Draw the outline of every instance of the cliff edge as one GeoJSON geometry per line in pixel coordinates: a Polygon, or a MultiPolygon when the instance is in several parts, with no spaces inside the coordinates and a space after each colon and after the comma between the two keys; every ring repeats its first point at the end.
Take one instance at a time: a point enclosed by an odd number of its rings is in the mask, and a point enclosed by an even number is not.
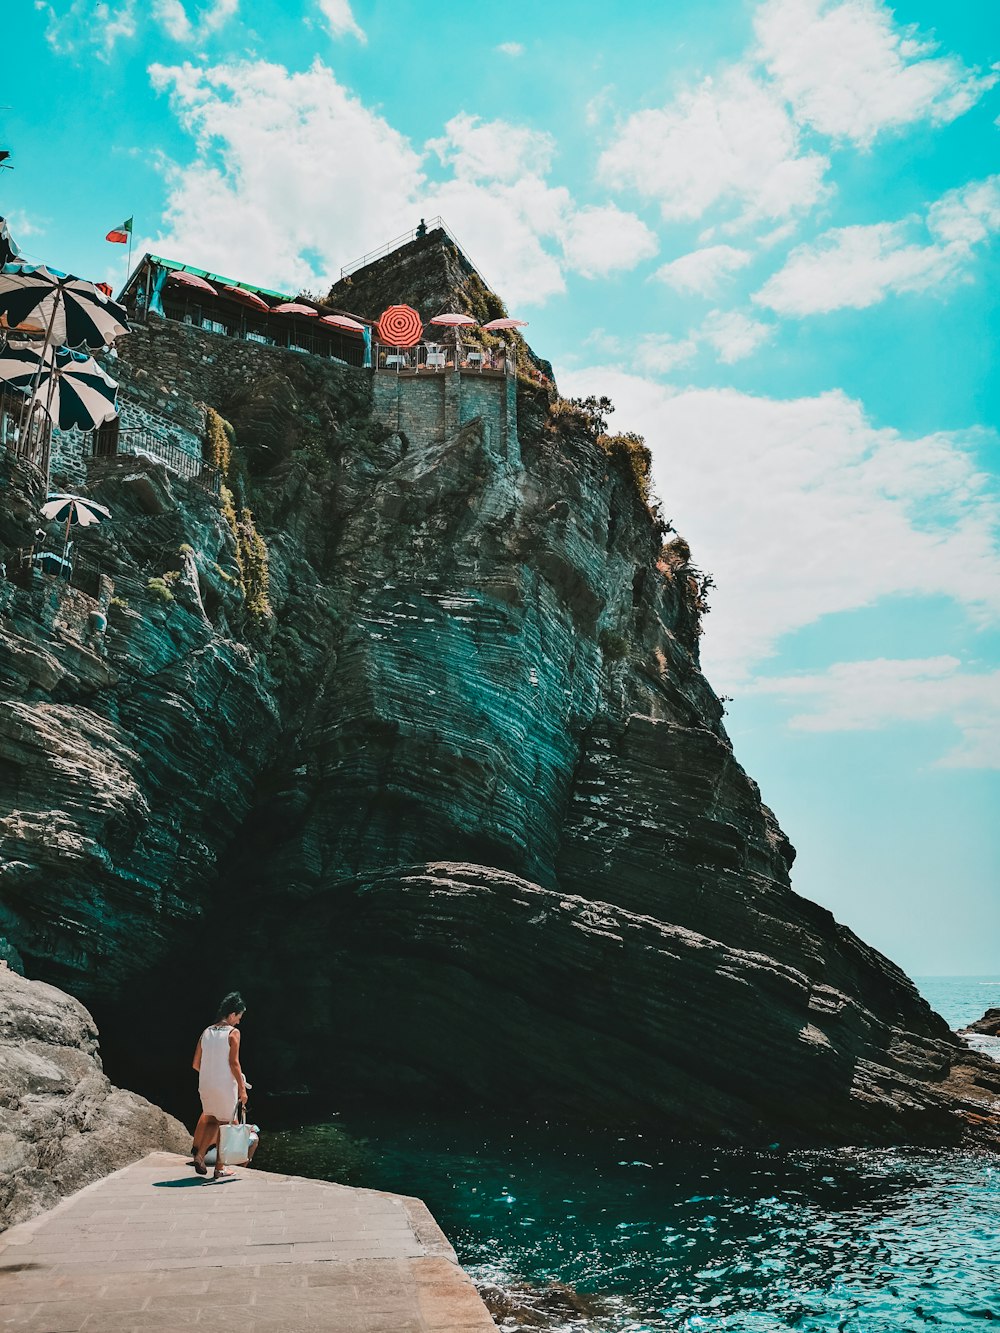
{"type": "MultiPolygon", "coordinates": [[[[126,1026],[135,1008],[162,1005],[164,1046],[128,1080],[162,1097],[162,1067],[182,1067],[205,1012],[233,984],[248,993],[257,1087],[326,1094],[391,1090],[395,1098],[513,1099],[519,1107],[657,1124],[670,1133],[754,1142],[949,1142],[993,1136],[997,1073],[961,1044],[898,968],[790,886],[793,849],[734,753],[697,654],[704,588],[686,545],[650,510],[642,451],[539,383],[456,370],[436,376],[365,371],[152,318],[122,341],[115,374],[135,400],[201,421],[225,479],[219,495],[144,455],[89,459],[85,485],[114,515],[88,539],[99,602],[41,575],[0,585],[6,704],[0,716],[0,927],[32,972],[87,998],[116,1057],[131,1058],[126,1026]]],[[[18,460],[0,457],[0,537],[9,558],[31,539],[43,482],[18,460]]]]}

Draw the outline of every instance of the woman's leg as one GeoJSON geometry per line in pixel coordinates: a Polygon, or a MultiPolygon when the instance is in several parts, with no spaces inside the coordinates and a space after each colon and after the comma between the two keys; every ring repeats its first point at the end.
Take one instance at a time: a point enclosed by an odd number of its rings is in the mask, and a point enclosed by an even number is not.
{"type": "Polygon", "coordinates": [[[194,1168],[199,1175],[207,1174],[204,1158],[212,1143],[218,1139],[219,1127],[218,1122],[214,1118],[203,1113],[199,1120],[195,1130],[193,1161],[194,1168]]]}
{"type": "Polygon", "coordinates": [[[219,1121],[215,1120],[210,1116],[205,1116],[204,1111],[195,1127],[195,1151],[191,1155],[192,1164],[199,1176],[207,1176],[209,1170],[205,1164],[205,1154],[212,1145],[212,1134],[218,1132],[219,1121]]]}

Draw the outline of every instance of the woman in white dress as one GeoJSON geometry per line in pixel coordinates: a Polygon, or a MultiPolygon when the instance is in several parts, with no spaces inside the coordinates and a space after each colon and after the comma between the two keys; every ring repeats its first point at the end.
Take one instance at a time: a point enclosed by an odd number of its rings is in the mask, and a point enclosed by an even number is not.
{"type": "Polygon", "coordinates": [[[199,1040],[192,1063],[199,1076],[199,1089],[203,1113],[194,1134],[193,1166],[198,1174],[206,1175],[205,1154],[214,1146],[216,1150],[216,1162],[213,1179],[235,1174],[224,1168],[220,1160],[220,1127],[233,1121],[237,1104],[247,1102],[247,1086],[239,1061],[240,1041],[239,1024],[245,1012],[246,1006],[241,996],[235,992],[227,995],[220,1004],[216,1023],[205,1029],[199,1040]]]}

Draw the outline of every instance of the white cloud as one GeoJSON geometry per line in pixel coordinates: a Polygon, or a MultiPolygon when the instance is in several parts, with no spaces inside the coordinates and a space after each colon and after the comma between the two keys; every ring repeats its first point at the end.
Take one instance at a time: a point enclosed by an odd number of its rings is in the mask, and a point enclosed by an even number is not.
{"type": "Polygon", "coordinates": [[[160,253],[174,254],[213,270],[289,289],[321,282],[349,258],[370,248],[373,237],[395,234],[407,225],[423,186],[420,159],[406,139],[343,88],[320,61],[297,75],[268,62],[247,62],[209,67],[153,65],[149,71],[155,88],[170,93],[173,110],[198,147],[193,165],[171,169],[164,230],[152,243],[160,253]],[[326,273],[302,256],[309,250],[323,257],[326,273]]]}
{"type": "Polygon", "coordinates": [[[426,188],[426,212],[442,214],[474,256],[480,257],[488,280],[502,293],[512,308],[540,303],[566,289],[562,268],[557,257],[542,244],[560,233],[573,208],[569,193],[563,188],[550,186],[545,179],[556,145],[551,135],[499,121],[485,122],[462,112],[446,124],[444,135],[427,145],[454,174],[454,180],[426,188]]]}
{"type": "Polygon", "coordinates": [[[707,316],[698,333],[699,338],[709,343],[715,350],[721,363],[730,364],[746,358],[771,337],[775,326],[753,320],[737,311],[723,311],[715,310],[707,316]]]}
{"type": "Polygon", "coordinates": [[[585,106],[585,123],[589,126],[596,125],[606,118],[611,110],[614,91],[614,86],[609,84],[604,86],[591,96],[585,106]]]}
{"type": "Polygon", "coordinates": [[[353,14],[349,0],[316,0],[332,37],[353,36],[363,43],[367,41],[366,35],[357,22],[353,14]]]}
{"type": "Polygon", "coordinates": [[[94,47],[100,60],[109,61],[119,41],[133,37],[136,31],[136,0],[121,0],[113,5],[102,0],[96,4],[89,0],[73,0],[62,13],[58,13],[54,5],[42,0],[37,0],[36,7],[47,15],[46,39],[57,54],[72,54],[84,47],[94,47]]]}
{"type": "Polygon", "coordinates": [[[784,402],[722,389],[676,391],[642,376],[614,369],[597,368],[560,374],[560,389],[573,396],[608,393],[617,406],[616,426],[642,432],[654,454],[654,476],[666,510],[692,545],[696,558],[718,581],[702,647],[708,673],[717,688],[732,688],[771,653],[781,636],[830,614],[873,605],[882,597],[921,595],[953,599],[982,621],[1000,615],[1000,504],[995,481],[978,470],[971,450],[988,439],[985,432],[942,432],[914,438],[871,424],[859,403],[838,391],[784,402]]]}
{"type": "Polygon", "coordinates": [[[238,11],[240,0],[213,0],[202,16],[201,23],[210,31],[216,31],[222,28],[238,11]]]}
{"type": "Polygon", "coordinates": [[[600,353],[615,360],[617,371],[637,370],[642,373],[662,378],[689,364],[704,347],[711,348],[717,359],[724,364],[732,364],[749,356],[773,335],[775,326],[754,320],[738,311],[712,310],[701,323],[682,337],[661,333],[649,333],[636,336],[627,342],[604,334],[587,340],[589,345],[597,347],[600,353]]]}
{"type": "Polygon", "coordinates": [[[543,176],[549,169],[556,145],[552,136],[544,132],[514,126],[501,120],[482,123],[479,118],[462,112],[446,123],[443,138],[428,141],[427,147],[437,155],[443,164],[450,166],[458,178],[466,180],[495,180],[511,183],[525,176],[543,176]]]}
{"type": "Polygon", "coordinates": [[[655,277],[678,291],[709,296],[716,295],[724,280],[750,262],[750,252],[727,245],[714,245],[686,254],[661,266],[656,272],[655,277]]]}
{"type": "Polygon", "coordinates": [[[463,113],[449,121],[442,136],[428,145],[452,175],[441,183],[428,180],[424,158],[409,141],[347,91],[319,60],[301,74],[261,60],[209,66],[150,66],[153,86],[170,95],[173,112],[195,140],[195,159],[188,167],[168,167],[168,199],[163,232],[149,242],[153,248],[214,270],[285,288],[321,288],[342,263],[372,247],[373,239],[405,231],[420,216],[443,215],[488,278],[513,306],[538,304],[564,289],[567,268],[593,276],[627,267],[651,252],[656,240],[637,217],[612,207],[577,209],[568,191],[547,181],[555,144],[548,134],[499,121],[485,122],[463,113]]]}
{"type": "Polygon", "coordinates": [[[966,278],[975,247],[1000,229],[1000,175],[949,191],[929,209],[923,229],[925,240],[913,239],[921,225],[915,220],[840,228],[826,232],[814,243],[793,249],[782,269],[770,278],[752,300],[780,313],[799,316],[845,308],[863,309],[894,293],[925,292],[949,286],[966,278]]]}
{"type": "Polygon", "coordinates": [[[170,37],[177,42],[188,42],[193,39],[194,30],[181,0],[153,0],[151,11],[153,17],[170,37]]]}
{"type": "Polygon", "coordinates": [[[525,49],[522,43],[514,41],[509,41],[499,44],[496,48],[498,52],[513,57],[518,57],[523,55],[525,49]]]}
{"type": "Polygon", "coordinates": [[[517,182],[479,183],[460,178],[432,188],[423,196],[427,213],[444,216],[472,257],[482,265],[486,280],[502,295],[512,311],[541,303],[566,289],[562,267],[557,257],[543,245],[543,239],[555,238],[571,205],[567,190],[549,186],[539,176],[528,176],[517,182]]]}
{"type": "Polygon", "coordinates": [[[897,27],[892,10],[880,0],[764,0],[753,17],[761,58],[782,97],[790,103],[797,120],[834,139],[848,139],[866,146],[879,132],[924,120],[937,124],[950,122],[972,107],[997,80],[997,74],[981,75],[952,56],[934,56],[935,44],[920,38],[914,29],[897,27]]]}
{"type": "Polygon", "coordinates": [[[657,253],[658,243],[656,236],[639,218],[614,206],[581,208],[570,215],[561,233],[563,253],[570,268],[586,277],[601,277],[616,271],[629,270],[657,253]]]}
{"type": "Polygon", "coordinates": [[[837,663],[820,672],[760,678],[744,687],[743,693],[776,696],[795,710],[787,723],[794,729],[818,732],[854,730],[879,730],[898,723],[953,722],[961,731],[961,741],[938,761],[938,766],[965,768],[1000,768],[1000,671],[978,672],[963,669],[962,663],[952,655],[920,659],[884,659],[837,663]]]}
{"type": "Polygon", "coordinates": [[[661,375],[669,373],[693,360],[698,350],[698,343],[693,338],[677,339],[666,335],[648,334],[638,338],[631,352],[635,368],[647,374],[661,375]]]}
{"type": "Polygon", "coordinates": [[[732,66],[716,80],[706,79],[696,90],[684,92],[664,108],[637,112],[626,119],[598,164],[601,181],[612,187],[633,189],[645,198],[658,200],[665,220],[697,219],[716,204],[738,209],[744,224],[761,219],[781,219],[812,206],[824,194],[823,178],[829,162],[822,154],[801,149],[798,130],[779,95],[743,66],[732,66]]]}

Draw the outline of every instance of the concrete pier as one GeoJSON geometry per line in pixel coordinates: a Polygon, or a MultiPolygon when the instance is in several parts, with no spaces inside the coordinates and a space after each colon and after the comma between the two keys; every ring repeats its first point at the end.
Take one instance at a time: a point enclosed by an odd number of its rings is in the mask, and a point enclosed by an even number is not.
{"type": "Polygon", "coordinates": [[[217,1182],[197,1177],[182,1156],[154,1153],[67,1198],[51,1210],[0,1235],[0,1329],[63,1333],[198,1329],[219,1333],[295,1333],[324,1329],[332,1333],[488,1333],[496,1327],[426,1206],[417,1199],[237,1167],[237,1177],[217,1182]]]}

